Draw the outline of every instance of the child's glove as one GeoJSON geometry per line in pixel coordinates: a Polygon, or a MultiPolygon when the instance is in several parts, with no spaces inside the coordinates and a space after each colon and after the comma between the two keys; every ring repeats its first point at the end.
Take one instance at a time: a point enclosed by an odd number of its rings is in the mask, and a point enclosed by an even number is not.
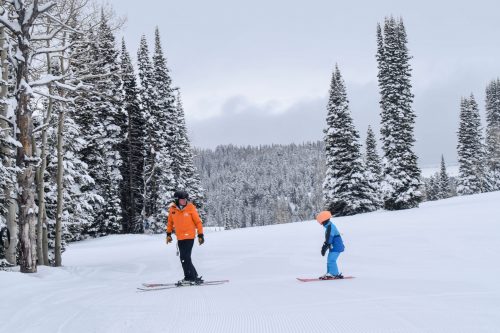
{"type": "Polygon", "coordinates": [[[325,256],[325,254],[329,247],[329,244],[325,242],[324,243],[321,249],[321,255],[324,256],[325,256]]]}
{"type": "Polygon", "coordinates": [[[166,242],[166,244],[168,244],[172,242],[172,238],[170,233],[167,233],[166,242]]]}
{"type": "Polygon", "coordinates": [[[202,245],[204,242],[204,236],[203,234],[199,234],[198,237],[199,245],[202,245]]]}

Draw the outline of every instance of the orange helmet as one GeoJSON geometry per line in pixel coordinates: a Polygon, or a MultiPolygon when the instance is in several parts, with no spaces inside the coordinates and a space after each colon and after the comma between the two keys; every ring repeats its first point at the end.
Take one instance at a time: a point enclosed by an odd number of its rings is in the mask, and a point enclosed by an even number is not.
{"type": "Polygon", "coordinates": [[[321,211],[321,212],[317,214],[316,218],[317,222],[321,224],[326,221],[330,219],[332,216],[331,212],[329,211],[321,211]]]}

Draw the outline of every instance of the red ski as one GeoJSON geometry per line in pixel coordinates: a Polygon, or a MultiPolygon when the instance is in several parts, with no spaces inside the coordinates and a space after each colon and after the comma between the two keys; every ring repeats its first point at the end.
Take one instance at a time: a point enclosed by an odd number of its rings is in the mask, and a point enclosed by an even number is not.
{"type": "Polygon", "coordinates": [[[343,279],[327,279],[311,278],[298,278],[296,279],[302,282],[306,282],[323,281],[329,281],[338,280],[351,279],[356,278],[353,276],[344,276],[343,279]]]}

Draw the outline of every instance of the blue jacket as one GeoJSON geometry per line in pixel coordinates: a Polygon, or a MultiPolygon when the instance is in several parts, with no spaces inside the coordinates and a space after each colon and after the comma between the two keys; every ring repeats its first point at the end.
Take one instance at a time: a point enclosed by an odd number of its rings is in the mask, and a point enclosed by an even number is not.
{"type": "Polygon", "coordinates": [[[343,241],[339,232],[335,225],[330,221],[326,223],[325,222],[324,226],[326,230],[325,233],[325,242],[330,245],[330,251],[333,252],[343,252],[345,248],[343,241]]]}

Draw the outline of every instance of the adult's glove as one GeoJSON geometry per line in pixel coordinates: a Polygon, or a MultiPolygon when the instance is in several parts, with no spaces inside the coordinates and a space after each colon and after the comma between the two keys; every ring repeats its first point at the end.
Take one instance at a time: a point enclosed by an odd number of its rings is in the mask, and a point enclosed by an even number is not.
{"type": "Polygon", "coordinates": [[[325,242],[324,243],[321,249],[321,255],[324,256],[325,256],[327,249],[328,251],[329,245],[329,244],[325,242]]]}
{"type": "Polygon", "coordinates": [[[171,233],[167,233],[166,242],[166,244],[168,244],[172,242],[172,240],[171,233]]]}
{"type": "Polygon", "coordinates": [[[199,234],[198,237],[199,245],[202,245],[204,242],[204,236],[203,234],[199,234]]]}

